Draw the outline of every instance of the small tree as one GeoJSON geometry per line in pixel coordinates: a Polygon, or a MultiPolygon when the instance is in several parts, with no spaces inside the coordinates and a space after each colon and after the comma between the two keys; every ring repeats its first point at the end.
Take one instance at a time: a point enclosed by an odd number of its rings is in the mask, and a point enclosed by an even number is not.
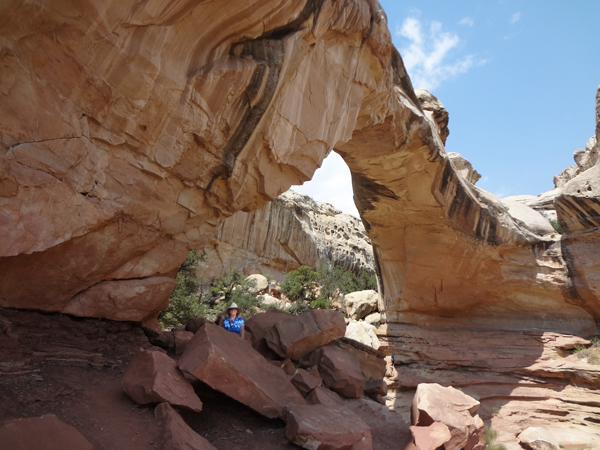
{"type": "Polygon", "coordinates": [[[226,276],[220,276],[215,283],[211,286],[210,291],[213,296],[224,296],[223,306],[218,309],[223,311],[233,302],[237,303],[241,315],[243,312],[247,319],[255,314],[260,306],[260,300],[255,294],[256,284],[256,280],[249,280],[236,268],[232,268],[226,276]]]}
{"type": "Polygon", "coordinates": [[[206,307],[201,302],[201,298],[205,295],[208,284],[208,280],[203,278],[198,278],[195,271],[196,264],[205,259],[205,251],[199,253],[197,250],[192,250],[187,257],[178,270],[177,277],[177,284],[170,296],[168,308],[164,310],[159,314],[158,319],[163,328],[180,326],[186,323],[191,318],[204,315],[206,307]]]}
{"type": "Polygon", "coordinates": [[[285,279],[281,287],[283,294],[287,296],[291,301],[306,300],[311,301],[315,299],[315,284],[318,277],[316,272],[311,267],[303,265],[296,270],[294,270],[285,275],[285,279]]]}

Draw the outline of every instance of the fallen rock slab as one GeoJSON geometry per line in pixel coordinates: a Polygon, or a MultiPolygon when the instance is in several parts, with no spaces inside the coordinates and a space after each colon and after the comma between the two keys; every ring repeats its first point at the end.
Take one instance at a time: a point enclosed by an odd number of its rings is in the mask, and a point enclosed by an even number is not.
{"type": "Polygon", "coordinates": [[[173,332],[174,336],[175,346],[176,355],[179,356],[183,354],[188,343],[190,342],[194,335],[194,333],[187,331],[183,331],[179,330],[173,332]]]}
{"type": "Polygon", "coordinates": [[[235,334],[214,325],[206,324],[198,330],[178,362],[179,368],[228,396],[246,405],[263,415],[270,418],[283,417],[286,406],[297,404],[305,405],[306,401],[289,380],[284,371],[270,363],[248,343],[235,334]]]}
{"type": "Polygon", "coordinates": [[[163,427],[163,438],[164,442],[162,450],[218,450],[207,440],[198,434],[186,424],[182,417],[167,403],[162,403],[156,407],[154,414],[156,418],[162,421],[163,427]]]}
{"type": "Polygon", "coordinates": [[[187,322],[185,326],[185,330],[194,334],[206,323],[211,321],[203,317],[196,317],[191,319],[187,322]]]}
{"type": "Polygon", "coordinates": [[[307,395],[306,400],[311,404],[321,404],[325,406],[332,407],[336,407],[344,404],[344,402],[339,396],[339,395],[326,388],[322,386],[318,386],[314,389],[307,395]]]}
{"type": "Polygon", "coordinates": [[[468,442],[473,442],[472,435],[479,435],[478,429],[484,422],[476,421],[472,416],[477,410],[480,404],[477,400],[452,387],[443,387],[436,383],[420,383],[417,388],[412,404],[411,413],[411,426],[428,426],[435,422],[441,422],[449,428],[452,437],[445,445],[446,450],[462,449],[466,447],[468,442]]]}
{"type": "Polygon", "coordinates": [[[281,357],[297,360],[318,348],[327,344],[333,340],[344,336],[346,325],[342,314],[336,311],[316,309],[297,316],[289,315],[285,320],[276,322],[264,335],[267,345],[281,357]]]}
{"type": "Polygon", "coordinates": [[[527,449],[534,450],[560,450],[560,445],[551,433],[545,429],[540,427],[529,427],[517,436],[520,444],[527,449]]]}
{"type": "Polygon", "coordinates": [[[364,392],[364,378],[360,369],[358,360],[351,354],[333,345],[328,345],[319,350],[318,366],[322,379],[329,388],[348,398],[360,398],[364,392]]]}
{"type": "Polygon", "coordinates": [[[435,422],[426,427],[418,426],[411,426],[410,429],[413,439],[414,444],[418,450],[436,450],[445,443],[451,439],[451,434],[449,428],[444,424],[437,422],[435,422]]]}
{"type": "Polygon", "coordinates": [[[270,308],[264,313],[256,314],[245,323],[246,331],[251,333],[252,337],[252,346],[264,356],[271,359],[279,357],[267,344],[265,337],[266,333],[276,324],[286,320],[292,316],[288,313],[284,312],[275,308],[270,308]]]}
{"type": "Polygon", "coordinates": [[[335,407],[329,407],[322,405],[308,405],[290,407],[287,416],[286,437],[295,444],[310,450],[365,450],[372,449],[372,438],[370,428],[363,420],[343,406],[335,407]]]}
{"type": "Polygon", "coordinates": [[[322,385],[322,380],[318,372],[318,370],[315,366],[310,372],[306,370],[302,369],[298,369],[298,370],[291,380],[293,385],[297,388],[300,393],[305,396],[318,386],[322,385]]]}
{"type": "Polygon", "coordinates": [[[177,367],[175,361],[162,352],[141,350],[131,359],[121,383],[123,389],[137,404],[159,403],[166,402],[172,405],[186,408],[198,412],[202,410],[202,402],[195,393],[193,388],[177,367]]]}
{"type": "Polygon", "coordinates": [[[362,321],[351,320],[347,325],[345,336],[347,338],[355,340],[371,347],[377,350],[380,346],[379,340],[376,334],[376,328],[372,325],[362,321]]]}
{"type": "Polygon", "coordinates": [[[4,449],[19,450],[94,450],[94,446],[78,431],[73,427],[64,423],[51,413],[40,417],[17,419],[4,422],[0,429],[0,448],[4,449]]]}
{"type": "Polygon", "coordinates": [[[365,290],[363,291],[359,291],[348,294],[344,296],[345,301],[347,316],[354,320],[358,320],[377,310],[379,295],[375,290],[365,290]]]}
{"type": "Polygon", "coordinates": [[[385,397],[388,390],[388,386],[384,379],[378,380],[368,380],[364,382],[364,394],[367,395],[379,403],[385,404],[385,397]]]}
{"type": "Polygon", "coordinates": [[[382,352],[377,350],[370,346],[361,343],[355,340],[346,338],[342,338],[331,343],[354,356],[358,361],[365,380],[380,380],[385,377],[387,364],[385,358],[385,354],[382,352]]]}

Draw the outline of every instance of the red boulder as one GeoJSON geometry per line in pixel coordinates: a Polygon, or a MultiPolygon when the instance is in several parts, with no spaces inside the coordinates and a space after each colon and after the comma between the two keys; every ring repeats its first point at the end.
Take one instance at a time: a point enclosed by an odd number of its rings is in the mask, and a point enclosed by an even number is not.
{"type": "Polygon", "coordinates": [[[370,427],[359,417],[344,406],[335,407],[327,407],[323,405],[308,405],[306,406],[294,406],[289,409],[287,416],[286,437],[292,442],[304,448],[312,450],[372,450],[372,439],[370,427]]]}
{"type": "Polygon", "coordinates": [[[364,392],[364,379],[358,361],[353,355],[335,346],[332,345],[321,348],[318,352],[318,365],[320,374],[325,384],[331,389],[348,398],[360,398],[364,392]]]}
{"type": "Polygon", "coordinates": [[[278,321],[264,333],[264,338],[267,345],[282,358],[289,358],[293,360],[297,360],[318,348],[327,344],[335,339],[342,337],[345,333],[346,325],[342,314],[336,311],[316,309],[302,314],[298,316],[290,315],[284,320],[278,321]]]}
{"type": "Polygon", "coordinates": [[[298,370],[291,380],[295,387],[299,390],[301,394],[305,396],[318,386],[322,385],[322,380],[320,376],[316,367],[314,367],[310,372],[303,369],[298,369],[298,370]]]}
{"type": "Polygon", "coordinates": [[[137,403],[142,404],[167,402],[172,405],[186,408],[197,412],[202,410],[202,404],[191,385],[177,367],[175,361],[162,352],[141,350],[131,359],[121,383],[124,391],[137,403]]]}
{"type": "Polygon", "coordinates": [[[270,418],[283,417],[286,406],[297,404],[303,405],[307,403],[281,369],[271,364],[248,343],[235,334],[214,325],[207,324],[199,329],[188,345],[178,364],[180,368],[217,390],[270,418]]]}

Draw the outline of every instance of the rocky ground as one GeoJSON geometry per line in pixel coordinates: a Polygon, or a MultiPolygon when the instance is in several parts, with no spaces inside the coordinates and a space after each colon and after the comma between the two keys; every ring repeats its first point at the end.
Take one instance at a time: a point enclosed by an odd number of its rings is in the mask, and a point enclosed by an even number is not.
{"type": "MultiPolygon", "coordinates": [[[[163,438],[160,423],[154,416],[154,405],[137,405],[123,392],[121,381],[131,357],[141,348],[153,349],[139,324],[96,319],[84,319],[58,314],[0,309],[0,423],[13,419],[54,414],[63,422],[74,427],[98,450],[129,449],[134,450],[163,449],[163,438]]],[[[200,413],[178,410],[189,426],[220,450],[260,450],[299,448],[285,438],[285,423],[279,419],[269,419],[199,381],[194,381],[193,386],[204,405],[200,413]]],[[[407,424],[396,413],[385,413],[379,404],[371,400],[357,399],[348,402],[348,407],[372,427],[374,438],[374,449],[390,450],[410,445],[411,439],[407,424]],[[384,425],[391,421],[396,424],[393,428],[384,425]]]]}
{"type": "Polygon", "coordinates": [[[410,408],[415,390],[420,383],[436,383],[457,388],[482,402],[478,412],[487,425],[498,432],[497,442],[505,444],[508,450],[522,449],[515,436],[529,427],[542,427],[550,431],[563,448],[578,450],[600,449],[600,365],[594,365],[572,353],[576,347],[588,345],[589,341],[579,337],[547,332],[531,332],[480,330],[447,330],[430,327],[426,330],[411,325],[389,324],[378,330],[383,348],[395,354],[397,364],[393,376],[389,379],[388,406],[401,414],[405,420],[410,416],[410,408]]]}

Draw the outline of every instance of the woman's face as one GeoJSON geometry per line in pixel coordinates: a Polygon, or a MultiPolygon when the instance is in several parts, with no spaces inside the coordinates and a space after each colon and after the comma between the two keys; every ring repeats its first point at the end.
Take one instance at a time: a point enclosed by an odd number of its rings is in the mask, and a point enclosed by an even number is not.
{"type": "Polygon", "coordinates": [[[237,316],[238,312],[238,310],[234,308],[229,310],[230,317],[235,318],[237,316]]]}

